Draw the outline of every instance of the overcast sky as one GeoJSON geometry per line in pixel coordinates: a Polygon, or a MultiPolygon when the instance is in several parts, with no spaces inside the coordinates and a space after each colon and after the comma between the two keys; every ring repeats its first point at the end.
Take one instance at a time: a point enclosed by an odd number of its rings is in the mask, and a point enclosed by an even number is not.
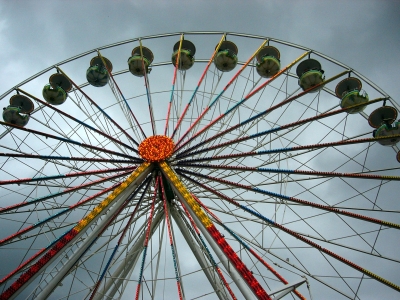
{"type": "Polygon", "coordinates": [[[308,47],[325,54],[357,70],[389,94],[395,101],[399,102],[400,88],[398,72],[400,52],[400,0],[350,0],[281,1],[251,0],[215,0],[180,1],[174,0],[98,1],[55,1],[24,1],[18,0],[10,1],[0,0],[0,95],[27,78],[46,68],[72,56],[100,46],[128,39],[155,34],[188,31],[222,31],[246,33],[271,37],[308,47]]]}
{"type": "Polygon", "coordinates": [[[0,1],[0,60],[2,64],[0,75],[0,94],[24,79],[49,66],[74,55],[103,45],[127,39],[154,34],[171,32],[209,30],[239,32],[269,36],[305,46],[328,55],[352,67],[373,81],[395,99],[400,92],[397,76],[398,59],[400,55],[400,1],[395,0],[329,1],[225,1],[193,0],[179,1],[174,0],[162,1],[147,0],[143,1],[18,1],[0,1]]]}

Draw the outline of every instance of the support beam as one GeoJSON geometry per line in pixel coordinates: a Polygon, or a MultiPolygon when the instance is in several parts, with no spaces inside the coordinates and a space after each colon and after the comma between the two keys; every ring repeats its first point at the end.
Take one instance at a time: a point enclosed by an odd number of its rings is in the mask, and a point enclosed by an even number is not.
{"type": "Polygon", "coordinates": [[[270,299],[270,298],[265,291],[243,263],[238,258],[233,250],[229,245],[225,243],[227,249],[223,249],[229,251],[230,255],[235,256],[235,261],[239,261],[242,269],[236,269],[232,262],[229,259],[227,255],[220,247],[215,240],[206,226],[207,224],[212,232],[218,234],[221,238],[221,236],[211,221],[192,197],[186,188],[171,168],[164,162],[159,164],[163,173],[169,179],[171,186],[178,197],[186,206],[190,214],[203,235],[211,246],[228,273],[245,298],[246,299],[255,299],[256,295],[256,291],[261,294],[258,298],[263,299],[270,299]],[[248,282],[245,281],[244,275],[247,275],[248,282]],[[250,282],[254,285],[250,289],[250,282]],[[239,272],[243,272],[243,277],[241,274],[239,272]]]}
{"type": "Polygon", "coordinates": [[[205,258],[203,253],[200,247],[193,241],[193,237],[191,236],[190,232],[182,220],[180,215],[177,212],[173,207],[170,211],[173,218],[179,229],[193,253],[207,278],[215,291],[218,298],[222,300],[229,299],[226,294],[224,287],[221,283],[216,273],[212,272],[213,266],[209,264],[205,258]]]}
{"type": "MultiPolygon", "coordinates": [[[[87,249],[96,238],[98,234],[108,222],[107,216],[100,220],[100,216],[106,215],[110,216],[117,212],[117,211],[124,202],[127,196],[131,194],[137,188],[147,175],[151,172],[152,168],[149,164],[144,164],[136,170],[139,172],[136,175],[132,173],[134,179],[127,185],[123,191],[116,195],[115,199],[111,203],[111,208],[107,211],[107,205],[101,209],[97,216],[92,219],[88,218],[93,212],[86,217],[90,221],[85,225],[79,225],[82,227],[79,232],[69,243],[73,243],[83,235],[91,225],[98,220],[96,226],[83,241],[79,248],[72,254],[67,262],[57,270],[57,274],[52,278],[50,280],[42,290],[36,299],[47,299],[56,287],[63,279],[67,275],[69,271],[81,257],[87,249]]],[[[53,257],[52,261],[56,260],[65,251],[61,251],[53,257]]],[[[95,210],[104,204],[102,202],[95,210]]],[[[40,271],[35,275],[40,275],[40,271]]],[[[17,293],[12,296],[16,297],[17,293]]],[[[129,182],[129,177],[126,182],[129,182]]],[[[46,271],[43,268],[42,271],[46,271]]]]}
{"type": "MultiPolygon", "coordinates": [[[[104,285],[96,294],[93,299],[95,300],[106,299],[114,299],[114,295],[116,294],[122,283],[130,277],[129,273],[132,272],[140,256],[143,246],[146,234],[144,229],[142,233],[139,237],[129,251],[126,256],[121,262],[117,268],[107,281],[107,278],[104,285]]],[[[150,238],[158,228],[164,216],[163,210],[160,210],[156,215],[153,220],[152,225],[150,233],[150,238]]]]}
{"type": "Polygon", "coordinates": [[[166,162],[161,162],[159,165],[162,171],[168,178],[173,187],[177,196],[181,199],[182,203],[189,205],[190,209],[189,214],[195,215],[195,222],[201,224],[200,230],[205,233],[206,239],[211,240],[210,244],[219,257],[229,270],[229,263],[235,268],[236,274],[233,273],[234,277],[233,279],[238,287],[246,298],[249,299],[256,297],[261,300],[269,300],[271,299],[264,289],[260,284],[253,274],[243,262],[229,244],[224,237],[215,226],[212,221],[204,212],[185,186],[180,180],[176,174],[166,162]]]}
{"type": "Polygon", "coordinates": [[[298,287],[307,281],[306,277],[305,279],[304,277],[303,279],[284,285],[279,288],[271,292],[268,294],[275,297],[272,297],[273,300],[277,300],[283,298],[283,297],[291,292],[292,292],[298,287]]]}
{"type": "MultiPolygon", "coordinates": [[[[207,230],[199,220],[195,213],[191,209],[188,205],[188,210],[194,221],[213,250],[218,257],[220,261],[236,285],[239,289],[246,300],[256,299],[256,297],[238,272],[230,263],[229,259],[227,257],[214,240],[207,230]]],[[[177,195],[180,197],[181,201],[185,201],[181,195],[177,195]]]]}

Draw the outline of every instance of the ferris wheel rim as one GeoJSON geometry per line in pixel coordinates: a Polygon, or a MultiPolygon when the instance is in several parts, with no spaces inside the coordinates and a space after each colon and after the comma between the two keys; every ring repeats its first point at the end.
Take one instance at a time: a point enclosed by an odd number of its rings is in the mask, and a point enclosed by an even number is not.
{"type": "MultiPolygon", "coordinates": [[[[196,32],[174,33],[168,34],[149,36],[136,39],[128,40],[117,43],[112,44],[101,47],[94,50],[85,52],[82,54],[75,56],[70,59],[65,60],[56,65],[46,69],[42,71],[22,82],[15,88],[12,89],[1,96],[0,99],[4,98],[6,96],[14,90],[21,91],[20,86],[22,86],[31,80],[32,80],[34,76],[35,78],[53,69],[54,68],[62,70],[59,67],[70,62],[74,60],[85,56],[94,53],[92,52],[99,53],[100,53],[99,50],[103,50],[115,47],[133,42],[139,42],[148,40],[153,39],[166,37],[183,36],[183,34],[191,35],[203,35],[207,34],[216,35],[220,34],[221,35],[228,35],[234,37],[242,37],[256,39],[261,39],[265,40],[267,38],[265,37],[257,36],[253,35],[249,35],[237,33],[230,33],[220,32],[214,31],[216,32],[196,32]]],[[[218,177],[219,176],[225,178],[230,178],[228,177],[236,176],[240,182],[244,181],[250,183],[250,181],[246,179],[246,175],[240,173],[246,171],[245,169],[241,167],[237,167],[237,170],[229,170],[231,171],[224,173],[216,170],[218,170],[218,168],[214,166],[210,168],[211,171],[204,171],[206,172],[201,174],[207,176],[208,176],[208,182],[209,182],[213,181],[210,175],[212,172],[217,172],[218,177]]],[[[273,176],[269,176],[263,175],[264,176],[262,180],[257,181],[263,185],[266,185],[268,181],[271,181],[271,184],[281,184],[282,187],[284,187],[283,190],[285,193],[286,186],[291,183],[290,182],[289,177],[286,177],[282,176],[281,179],[281,183],[278,179],[274,179],[273,176]]],[[[241,223],[240,219],[241,220],[246,220],[256,222],[254,216],[257,216],[257,212],[256,210],[251,213],[253,213],[252,217],[245,217],[241,215],[236,214],[236,207],[235,209],[231,208],[226,208],[225,214],[236,218],[236,223],[241,223]]],[[[282,147],[286,147],[284,146],[288,144],[293,144],[299,146],[301,145],[296,141],[297,137],[291,139],[290,134],[285,132],[281,136],[277,135],[276,140],[277,142],[281,143],[282,147]],[[288,138],[283,135],[288,134],[288,138]]],[[[244,164],[245,160],[241,158],[237,158],[237,160],[230,160],[234,157],[230,155],[235,155],[234,153],[234,149],[230,149],[229,150],[231,154],[225,154],[224,153],[225,157],[221,158],[223,160],[220,160],[220,164],[226,164],[228,165],[233,162],[239,166],[244,164]]],[[[197,191],[203,195],[207,195],[211,196],[213,192],[209,190],[206,193],[204,187],[198,186],[195,185],[198,183],[193,182],[191,183],[187,180],[186,179],[185,184],[195,191],[197,191]]],[[[70,139],[73,143],[74,141],[69,138],[73,136],[72,132],[77,131],[80,127],[81,129],[82,124],[77,124],[76,126],[72,128],[72,131],[67,132],[61,131],[63,130],[60,131],[61,135],[65,134],[64,140],[70,139]]],[[[224,101],[228,104],[228,111],[231,111],[229,107],[229,105],[233,105],[231,106],[234,107],[238,104],[236,103],[241,103],[239,97],[239,99],[235,99],[227,97],[226,98],[222,97],[221,96],[222,101],[224,101]]],[[[345,65],[341,65],[346,71],[356,75],[366,82],[371,86],[379,91],[380,89],[373,85],[369,83],[366,78],[360,75],[355,71],[348,67],[347,66],[343,67],[345,65]]],[[[221,128],[221,131],[224,127],[227,131],[229,125],[233,119],[230,119],[229,116],[227,121],[221,121],[220,126],[219,128],[214,128],[213,131],[214,132],[218,133],[221,128]]],[[[294,158],[289,154],[282,154],[284,158],[278,157],[280,158],[276,161],[271,161],[270,164],[274,164],[279,163],[279,160],[282,160],[282,162],[287,164],[289,163],[289,159],[293,159],[296,160],[296,158],[294,158]]],[[[324,55],[306,48],[299,46],[301,50],[305,50],[307,54],[311,53],[318,56],[323,57],[329,61],[340,64],[336,61],[329,59],[331,58],[324,57],[324,55]]],[[[307,179],[311,181],[313,180],[316,182],[321,181],[321,178],[316,176],[316,174],[317,176],[319,171],[315,170],[311,167],[308,167],[312,170],[308,171],[304,171],[308,174],[314,175],[317,177],[313,178],[312,178],[307,179]]],[[[266,146],[268,143],[268,141],[262,140],[259,145],[253,145],[249,144],[250,150],[254,151],[266,146]]],[[[249,113],[251,118],[263,111],[260,111],[252,108],[246,104],[247,105],[243,105],[244,109],[246,109],[251,113],[249,113]]],[[[170,166],[174,168],[178,168],[179,166],[179,159],[175,159],[177,158],[173,156],[172,157],[169,161],[170,166]]],[[[132,159],[132,157],[128,157],[127,152],[130,149],[123,145],[120,145],[119,151],[121,151],[126,155],[125,159],[126,158],[132,159]],[[121,150],[124,149],[126,150],[121,150]]],[[[257,163],[256,165],[259,166],[258,171],[261,171],[262,167],[265,166],[265,162],[264,162],[260,159],[253,157],[251,158],[254,158],[257,163]]],[[[212,189],[217,187],[221,188],[221,191],[224,192],[230,190],[226,188],[222,188],[222,181],[219,183],[213,183],[214,185],[210,188],[212,189]]],[[[180,106],[176,108],[177,111],[174,118],[177,120],[179,115],[181,115],[180,113],[184,114],[183,111],[183,105],[180,106]]],[[[242,133],[239,133],[242,135],[237,134],[238,139],[239,138],[244,134],[251,133],[251,126],[249,126],[244,129],[242,133]]],[[[76,83],[75,86],[74,92],[79,93],[79,92],[83,93],[80,89],[87,85],[85,83],[79,86],[76,83]]],[[[283,124],[287,124],[285,123],[281,123],[278,118],[278,120],[276,121],[269,121],[268,125],[272,125],[280,126],[283,124]]],[[[95,146],[99,147],[99,146],[104,148],[104,150],[107,150],[106,145],[107,147],[112,144],[100,142],[95,146]]],[[[158,65],[155,62],[154,66],[159,66],[161,67],[167,65],[174,64],[171,62],[159,62],[158,65]]],[[[85,120],[84,121],[88,120],[93,119],[95,118],[97,113],[91,113],[93,114],[88,113],[85,120]]],[[[121,71],[117,71],[114,73],[110,74],[111,76],[116,75],[122,75],[128,72],[128,70],[123,70],[121,71]]],[[[277,232],[275,233],[277,240],[280,239],[279,234],[279,230],[283,230],[282,233],[284,230],[285,232],[284,227],[279,227],[280,225],[277,227],[279,228],[277,232]]],[[[246,241],[254,246],[257,246],[255,237],[252,239],[246,241]]],[[[337,123],[336,125],[331,127],[327,126],[331,131],[331,132],[335,132],[339,133],[340,132],[336,129],[337,123]]],[[[285,207],[287,206],[289,211],[291,204],[283,203],[276,202],[277,205],[281,205],[285,207]]],[[[237,193],[238,199],[241,199],[245,204],[247,200],[243,197],[242,199],[241,193],[243,192],[237,193]]],[[[325,237],[316,231],[316,235],[312,237],[313,239],[318,240],[319,236],[325,237]]],[[[382,92],[384,100],[389,100],[389,102],[392,102],[390,97],[383,93],[382,92]]],[[[197,170],[201,168],[208,168],[203,165],[202,167],[196,166],[191,166],[193,170],[197,170]]],[[[160,179],[155,179],[155,183],[156,185],[158,181],[160,186],[162,186],[164,182],[160,179]]],[[[182,93],[185,91],[185,88],[182,88],[183,85],[175,90],[178,92],[178,91],[182,93]]],[[[149,97],[149,95],[149,94],[154,96],[154,92],[149,92],[146,90],[146,93],[141,96],[143,96],[147,95],[149,97]]],[[[156,120],[163,122],[164,121],[168,122],[168,118],[160,118],[156,120]]],[[[324,92],[332,94],[333,92],[332,90],[328,90],[328,88],[324,88],[324,92]]],[[[398,180],[399,179],[395,176],[391,176],[393,177],[388,179],[389,182],[393,180],[398,180]]],[[[250,94],[257,90],[256,85],[254,85],[254,87],[250,90],[250,94]]],[[[271,41],[277,42],[277,43],[281,42],[283,44],[287,42],[285,42],[273,39],[268,39],[271,41]]],[[[60,146],[60,149],[63,145],[61,141],[57,144],[56,151],[60,146]]],[[[112,105],[119,105],[125,103],[121,100],[117,103],[113,103],[112,105]]],[[[207,160],[207,156],[204,155],[197,156],[204,160],[207,160]]],[[[355,137],[349,137],[343,133],[341,137],[346,138],[352,139],[355,137]]],[[[213,207],[217,211],[221,213],[224,209],[222,208],[217,209],[219,208],[213,207]]],[[[211,100],[211,96],[216,94],[212,91],[208,92],[210,96],[210,102],[211,100]]],[[[200,139],[200,142],[204,142],[207,141],[205,136],[200,139]]],[[[339,176],[342,181],[345,176],[344,173],[339,173],[343,175],[339,175],[339,176]]],[[[270,192],[269,196],[273,196],[277,196],[278,194],[274,193],[275,192],[270,192]]],[[[281,172],[282,168],[280,164],[279,165],[278,169],[279,173],[283,173],[285,172],[281,172]]],[[[323,178],[328,175],[334,175],[334,172],[329,172],[332,174],[325,174],[321,177],[323,178]]],[[[386,179],[383,177],[377,177],[376,179],[381,180],[382,182],[386,179]]],[[[188,155],[197,155],[200,153],[194,153],[189,151],[188,155]]],[[[194,118],[189,118],[186,122],[191,123],[189,122],[193,122],[194,118]]],[[[212,131],[210,126],[210,131],[207,130],[203,132],[208,136],[208,133],[212,131]]],[[[206,62],[210,60],[197,60],[196,58],[196,62],[206,62]]],[[[349,161],[354,160],[353,156],[349,156],[349,159],[345,164],[349,161]]],[[[288,46],[293,47],[298,46],[293,44],[287,43],[288,46]]],[[[127,216],[123,219],[119,219],[120,224],[122,224],[127,216]]],[[[363,179],[361,178],[366,178],[366,177],[355,175],[352,176],[363,179]]],[[[238,62],[238,65],[245,65],[245,62],[238,62]]],[[[176,213],[173,209],[171,213],[171,217],[174,217],[173,214],[176,213]]],[[[304,220],[306,219],[301,218],[301,219],[305,224],[309,221],[304,220]]],[[[273,172],[272,168],[268,169],[265,170],[269,172],[273,172]]],[[[283,199],[289,200],[284,197],[289,197],[284,194],[279,194],[280,195],[284,195],[283,199]]],[[[363,233],[359,232],[356,233],[361,237],[362,237],[363,233]]],[[[328,242],[322,239],[324,238],[320,238],[320,241],[326,243],[328,242]]],[[[291,172],[293,171],[288,169],[290,168],[287,165],[287,172],[291,172]]],[[[249,207],[250,205],[256,205],[252,202],[248,202],[249,207]]],[[[159,212],[160,208],[161,207],[156,207],[156,212],[159,212]]],[[[288,77],[293,76],[288,73],[284,76],[288,77]]],[[[315,97],[313,101],[316,99],[319,101],[319,95],[315,97]]],[[[108,135],[112,136],[111,130],[110,132],[106,131],[108,135]]],[[[206,181],[202,181],[200,180],[199,182],[204,185],[206,181]]],[[[116,136],[118,138],[122,137],[122,133],[116,136]]],[[[259,123],[255,122],[253,126],[258,126],[259,123]]],[[[196,133],[200,129],[198,126],[195,130],[196,133]]],[[[371,139],[370,138],[369,142],[373,142],[377,140],[371,139]]],[[[214,152],[213,156],[215,156],[217,160],[219,158],[218,157],[214,154],[218,152],[214,152]]],[[[252,209],[248,208],[248,210],[241,208],[245,210],[244,211],[248,212],[252,209]]],[[[191,136],[191,138],[196,137],[193,132],[191,136]]],[[[225,140],[218,138],[220,143],[225,140]]],[[[89,174],[87,168],[86,170],[81,172],[88,172],[85,174],[89,174]]],[[[250,75],[249,73],[247,80],[250,81],[250,75]]],[[[39,110],[42,109],[44,110],[44,106],[38,108],[39,110]]],[[[242,154],[246,152],[244,150],[240,150],[242,154]]],[[[139,160],[135,162],[139,165],[141,161],[140,162],[139,160]]],[[[193,87],[192,89],[188,88],[188,91],[193,91],[193,87]]],[[[206,90],[202,95],[207,95],[207,94],[206,90]]],[[[202,148],[205,152],[210,151],[208,150],[204,150],[206,148],[202,148]]],[[[37,169],[38,173],[42,172],[43,171],[37,169]]],[[[278,90],[276,91],[280,92],[280,87],[276,89],[278,90]]],[[[98,149],[93,148],[93,151],[97,151],[98,149]]],[[[71,164],[69,168],[72,169],[73,165],[71,164]]],[[[243,187],[237,186],[238,190],[243,187]]],[[[182,78],[178,78],[177,81],[182,80],[182,78]]],[[[153,132],[153,136],[157,136],[155,134],[154,130],[153,132]]],[[[51,148],[51,146],[46,144],[48,148],[51,148]]],[[[299,164],[303,162],[302,160],[299,160],[299,164]]],[[[174,126],[178,126],[176,123],[175,124],[172,128],[173,130],[174,126]]],[[[370,176],[369,179],[373,179],[373,176],[370,176]]],[[[181,136],[182,132],[179,133],[178,136],[181,136]]],[[[322,151],[326,150],[325,149],[324,147],[329,147],[327,146],[323,146],[324,149],[322,151]]],[[[79,168],[75,173],[79,173],[79,168]]],[[[175,193],[179,194],[179,192],[175,190],[175,193]]],[[[223,227],[223,224],[219,224],[219,226],[223,227]]],[[[274,244],[275,240],[272,242],[271,246],[274,244]]],[[[152,100],[149,98],[149,104],[152,100]]],[[[226,146],[223,150],[224,150],[228,149],[226,146]]],[[[369,169],[367,169],[366,172],[369,173],[369,169]]],[[[216,218],[212,217],[214,220],[218,220],[216,218]]],[[[151,224],[147,226],[150,226],[147,228],[151,228],[151,224]]],[[[209,212],[209,215],[212,216],[211,212],[209,212]]],[[[177,76],[181,76],[178,72],[177,76]]],[[[206,120],[209,121],[213,121],[212,117],[211,120],[206,120]]],[[[362,149],[360,153],[366,149],[362,149]]],[[[362,192],[358,191],[356,191],[360,194],[362,192]]],[[[175,70],[179,69],[176,66],[175,70]]],[[[139,142],[142,142],[139,137],[139,142]]],[[[115,234],[116,235],[118,234],[118,230],[115,234]]],[[[306,237],[302,236],[303,240],[304,239],[306,237]]],[[[295,131],[297,127],[292,130],[295,131]]],[[[268,199],[272,200],[272,198],[270,197],[268,199]]],[[[161,222],[157,224],[160,226],[161,222]]],[[[393,103],[397,104],[394,100],[393,103]]],[[[152,123],[151,120],[148,124],[152,123]]],[[[146,73],[145,75],[145,81],[146,79],[146,73]]],[[[33,114],[33,117],[35,117],[35,114],[33,114]]],[[[275,127],[271,126],[271,129],[275,127]]],[[[178,174],[182,174],[179,171],[178,174]]],[[[181,178],[184,178],[183,174],[181,178]]],[[[256,192],[260,192],[257,189],[256,192]]],[[[270,200],[266,200],[266,204],[268,201],[270,200]]],[[[164,209],[165,212],[168,209],[164,209]]],[[[190,216],[186,218],[190,219],[190,216]]],[[[166,219],[167,221],[165,222],[168,222],[168,218],[166,219]]],[[[301,235],[307,235],[305,233],[301,235]]],[[[334,245],[334,243],[333,243],[329,245],[334,245]]],[[[244,286],[243,289],[247,289],[244,286]]],[[[147,83],[146,85],[146,89],[147,89],[147,83]]],[[[369,148],[368,146],[367,150],[367,152],[369,148]]],[[[93,166],[97,166],[95,165],[93,163],[93,166]]],[[[365,163],[364,163],[363,167],[364,168],[365,163]]],[[[144,194],[146,192],[143,192],[143,196],[144,194]]],[[[346,199],[342,201],[347,201],[346,199]]],[[[168,92],[167,90],[164,92],[168,92]]],[[[160,93],[164,93],[163,91],[160,93]]],[[[347,117],[346,115],[346,119],[347,121],[347,117]]],[[[261,125],[261,121],[259,121],[260,123],[261,125]]],[[[328,125],[326,124],[324,123],[324,125],[328,125]]],[[[320,154],[316,154],[317,156],[320,154]]],[[[195,178],[199,178],[201,177],[197,177],[195,178]]],[[[34,180],[38,180],[40,179],[36,179],[34,180]]],[[[250,185],[248,186],[252,188],[250,185]]],[[[282,219],[283,221],[283,217],[282,215],[282,219]]],[[[292,229],[288,229],[289,231],[292,229]]],[[[253,67],[252,65],[249,66],[253,67]]],[[[245,91],[244,89],[243,94],[245,91]]],[[[226,179],[223,180],[227,181],[226,179]]],[[[246,185],[241,184],[244,186],[246,185]]],[[[231,204],[234,203],[233,201],[231,204]]],[[[132,209],[132,206],[128,206],[131,207],[132,209]]],[[[182,213],[182,211],[180,212],[179,213],[182,213]]],[[[288,247],[289,249],[289,246],[285,246],[288,247]]],[[[329,252],[325,252],[328,253],[329,255],[329,252]]],[[[109,109],[109,107],[106,108],[109,109]]],[[[129,113],[126,114],[129,115],[129,113]]],[[[16,126],[15,129],[17,129],[16,126]]],[[[102,129],[99,130],[102,131],[102,129]]],[[[55,129],[54,132],[56,132],[55,129]]],[[[171,134],[171,132],[168,133],[171,134]]],[[[260,135],[257,136],[260,137],[260,135]]],[[[227,139],[226,136],[225,139],[227,139]]],[[[141,159],[140,156],[139,159],[141,159]]],[[[304,190],[306,190],[305,187],[304,190]]],[[[345,221],[342,222],[345,223],[345,221]]],[[[177,260],[179,260],[178,257],[177,260]]],[[[240,120],[240,115],[239,118],[240,120]]],[[[113,155],[116,153],[112,154],[113,155]]],[[[301,155],[303,154],[298,154],[301,155]]],[[[295,180],[294,178],[293,181],[295,180]]],[[[150,217],[149,220],[151,219],[150,217]]],[[[141,280],[140,278],[139,281],[141,280]]],[[[97,284],[96,287],[97,289],[97,284]]],[[[179,288],[178,289],[180,292],[179,288]]]]}

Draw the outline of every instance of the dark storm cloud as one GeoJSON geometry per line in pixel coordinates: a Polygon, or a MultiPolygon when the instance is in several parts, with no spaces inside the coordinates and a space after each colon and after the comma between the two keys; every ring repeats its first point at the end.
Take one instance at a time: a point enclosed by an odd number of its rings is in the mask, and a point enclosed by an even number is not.
{"type": "Polygon", "coordinates": [[[399,102],[400,88],[397,75],[398,59],[400,55],[400,6],[397,1],[270,1],[210,1],[166,1],[0,1],[0,59],[2,66],[0,74],[0,95],[28,77],[51,65],[77,54],[107,44],[136,37],[162,33],[200,30],[233,31],[268,36],[305,46],[325,54],[353,68],[374,82],[399,102]]]}
{"type": "Polygon", "coordinates": [[[31,75],[50,65],[77,54],[99,46],[135,37],[161,33],[197,30],[219,30],[241,32],[269,36],[309,47],[326,54],[354,68],[376,83],[395,98],[400,92],[394,79],[397,66],[395,62],[400,53],[400,35],[397,29],[400,22],[398,17],[400,9],[395,1],[217,1],[210,1],[205,1],[30,1],[0,2],[0,39],[1,43],[0,58],[3,63],[3,70],[0,75],[1,93],[31,75]]]}

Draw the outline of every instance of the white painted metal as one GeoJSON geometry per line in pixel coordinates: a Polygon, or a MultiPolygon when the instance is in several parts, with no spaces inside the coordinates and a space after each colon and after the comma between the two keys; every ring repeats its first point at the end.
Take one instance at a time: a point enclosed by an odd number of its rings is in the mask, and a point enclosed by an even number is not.
{"type": "MultiPolygon", "coordinates": [[[[102,230],[104,225],[106,225],[109,220],[110,219],[105,217],[98,222],[92,232],[89,233],[77,250],[70,258],[58,271],[56,275],[49,281],[45,287],[35,299],[47,299],[54,289],[68,273],[70,269],[74,266],[81,256],[96,237],[98,233],[102,230]]],[[[102,216],[111,216],[120,208],[127,196],[131,194],[140,184],[146,176],[150,173],[152,168],[150,166],[140,174],[121,194],[117,196],[112,206],[109,210],[105,209],[91,222],[92,224],[102,216]]],[[[69,244],[74,242],[87,231],[90,226],[88,224],[69,244]]],[[[59,257],[64,252],[60,252],[53,257],[50,263],[59,257]]],[[[43,268],[41,273],[40,271],[32,277],[31,281],[47,269],[43,268]]],[[[12,298],[13,300],[19,293],[15,293],[12,298]]],[[[18,292],[22,291],[24,289],[20,289],[18,292]]]]}
{"type": "Polygon", "coordinates": [[[214,289],[219,299],[229,299],[225,291],[224,287],[219,279],[217,274],[211,271],[215,268],[205,259],[204,254],[200,247],[194,242],[192,237],[188,229],[175,209],[171,209],[171,214],[175,221],[179,229],[193,253],[207,278],[214,289]]]}
{"type": "MultiPolygon", "coordinates": [[[[121,262],[118,267],[106,282],[104,286],[100,289],[98,291],[94,297],[94,300],[102,299],[105,295],[109,296],[104,298],[110,298],[112,299],[117,292],[120,287],[127,278],[130,278],[129,274],[133,271],[143,249],[144,239],[145,241],[146,232],[144,231],[129,251],[126,256],[121,262]]],[[[160,223],[164,216],[164,211],[161,209],[153,219],[151,227],[150,238],[159,227],[160,223]]],[[[127,286],[125,285],[123,289],[127,286]]]]}
{"type": "MultiPolygon", "coordinates": [[[[178,250],[176,247],[176,241],[175,239],[173,225],[171,219],[171,211],[169,203],[167,201],[167,210],[168,214],[167,215],[169,220],[168,221],[170,225],[171,231],[171,237],[173,241],[173,245],[172,246],[174,250],[175,256],[175,261],[178,274],[180,282],[180,288],[183,300],[187,299],[186,298],[184,290],[184,286],[183,279],[181,275],[182,274],[180,266],[178,251],[178,250]]],[[[166,199],[166,195],[164,194],[165,199],[166,199]]]]}
{"type": "Polygon", "coordinates": [[[271,299],[276,300],[283,298],[286,295],[294,290],[305,282],[306,282],[306,278],[290,283],[281,287],[270,292],[269,293],[270,296],[275,296],[271,299]]]}
{"type": "Polygon", "coordinates": [[[187,208],[193,219],[196,224],[217,256],[227,272],[228,272],[234,282],[241,292],[245,299],[249,300],[256,299],[256,297],[247,284],[238,272],[230,263],[227,257],[216,243],[213,238],[197,217],[197,216],[191,209],[184,198],[178,190],[174,187],[171,182],[171,186],[175,193],[181,201],[185,203],[187,208]]]}

